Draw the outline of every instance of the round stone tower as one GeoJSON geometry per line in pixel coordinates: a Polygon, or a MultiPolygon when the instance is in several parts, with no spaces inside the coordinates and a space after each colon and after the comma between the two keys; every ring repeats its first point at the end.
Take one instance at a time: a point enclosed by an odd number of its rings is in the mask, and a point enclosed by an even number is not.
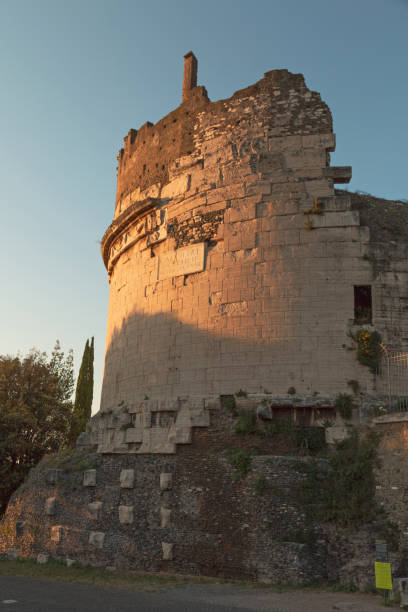
{"type": "Polygon", "coordinates": [[[104,376],[100,417],[93,427],[101,452],[174,452],[177,444],[190,442],[192,427],[209,425],[209,411],[239,391],[257,404],[293,405],[293,395],[308,409],[321,397],[329,398],[346,389],[346,380],[355,379],[358,368],[361,386],[370,391],[371,375],[344,348],[355,314],[355,288],[371,283],[371,270],[360,263],[369,239],[367,227],[360,227],[358,211],[352,211],[348,195],[336,195],[332,184],[350,181],[350,167],[330,167],[330,154],[335,148],[331,112],[318,93],[308,90],[302,75],[282,70],[268,71],[259,82],[235,93],[230,99],[211,102],[204,87],[197,86],[197,60],[190,51],[185,57],[182,105],[154,125],[148,122],[138,130],[130,130],[118,157],[117,190],[115,217],[102,239],[102,255],[111,281],[104,376]]]}
{"type": "MultiPolygon", "coordinates": [[[[186,55],[181,106],[160,121],[130,131],[120,152],[115,216],[102,241],[102,253],[111,283],[105,366],[101,409],[79,437],[72,456],[45,457],[12,499],[0,528],[0,553],[21,551],[23,556],[50,555],[100,567],[297,583],[328,579],[369,585],[372,578],[372,544],[377,522],[344,529],[321,523],[319,512],[308,511],[296,492],[304,477],[304,453],[313,455],[349,432],[344,422],[374,415],[382,428],[390,418],[383,445],[384,467],[377,492],[402,532],[406,532],[404,508],[405,472],[401,469],[390,496],[390,474],[406,449],[406,414],[378,417],[387,405],[390,411],[408,406],[407,376],[408,304],[408,211],[403,202],[390,202],[333,189],[333,183],[349,181],[351,169],[330,167],[330,154],[335,145],[330,111],[318,94],[307,89],[303,77],[284,70],[268,72],[262,80],[227,99],[211,103],[204,88],[197,86],[197,61],[191,52],[186,55]],[[377,373],[382,341],[386,356],[385,378],[377,373]],[[282,427],[275,419],[291,421],[282,427]]],[[[327,459],[318,459],[314,464],[326,479],[327,459]]],[[[393,552],[392,566],[403,567],[401,552],[393,552]]]]}

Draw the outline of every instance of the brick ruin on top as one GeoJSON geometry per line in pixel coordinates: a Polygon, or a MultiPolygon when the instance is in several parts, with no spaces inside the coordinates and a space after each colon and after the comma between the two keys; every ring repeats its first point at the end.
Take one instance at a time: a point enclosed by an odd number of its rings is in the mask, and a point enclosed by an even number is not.
{"type": "MultiPolygon", "coordinates": [[[[269,581],[326,578],[366,582],[372,559],[372,537],[363,530],[351,536],[318,524],[308,526],[316,545],[311,547],[292,536],[304,528],[305,518],[290,494],[299,477],[292,464],[305,458],[276,456],[289,451],[281,441],[262,436],[251,442],[235,433],[236,411],[253,412],[264,425],[274,419],[289,419],[296,425],[324,425],[328,442],[345,435],[346,427],[336,408],[336,396],[354,391],[354,423],[385,404],[388,380],[356,359],[355,333],[379,331],[385,347],[403,350],[408,338],[406,303],[408,296],[408,213],[403,204],[335,190],[334,185],[349,182],[352,168],[330,166],[330,154],[335,148],[331,112],[318,93],[307,89],[302,75],[282,70],[268,71],[261,80],[226,99],[211,103],[204,87],[197,85],[197,60],[191,52],[186,55],[181,105],[154,125],[148,122],[138,130],[130,130],[118,157],[117,190],[114,219],[102,238],[102,255],[109,276],[110,293],[103,388],[100,410],[80,437],[76,454],[65,460],[45,459],[12,498],[0,532],[0,551],[14,550],[24,557],[41,553],[98,565],[240,577],[269,581]],[[236,447],[253,448],[259,450],[250,475],[237,481],[223,451],[236,447]],[[261,496],[255,493],[260,481],[267,487],[261,496]]],[[[379,477],[382,498],[386,504],[391,490],[399,489],[399,504],[392,517],[402,529],[408,530],[403,504],[405,492],[402,476],[395,484],[391,468],[379,477]]],[[[407,445],[404,426],[401,437],[391,423],[384,453],[400,466],[407,445]]]]}

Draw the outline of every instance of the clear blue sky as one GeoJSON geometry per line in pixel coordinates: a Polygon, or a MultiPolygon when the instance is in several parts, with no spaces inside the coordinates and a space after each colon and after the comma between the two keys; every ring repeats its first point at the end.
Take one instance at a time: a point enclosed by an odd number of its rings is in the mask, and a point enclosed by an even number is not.
{"type": "Polygon", "coordinates": [[[332,110],[338,146],[331,163],[353,166],[352,188],[391,198],[408,199],[407,170],[408,102],[408,0],[171,0],[0,0],[0,241],[2,272],[0,311],[0,354],[24,353],[32,346],[50,352],[57,337],[65,349],[72,347],[78,369],[86,337],[95,336],[96,349],[94,410],[98,409],[102,375],[108,293],[108,284],[98,244],[114,213],[116,155],[128,130],[149,121],[155,122],[180,104],[184,53],[193,49],[199,60],[199,84],[205,85],[212,100],[229,97],[233,92],[259,80],[267,70],[283,68],[304,73],[308,87],[319,92],[332,110]]]}

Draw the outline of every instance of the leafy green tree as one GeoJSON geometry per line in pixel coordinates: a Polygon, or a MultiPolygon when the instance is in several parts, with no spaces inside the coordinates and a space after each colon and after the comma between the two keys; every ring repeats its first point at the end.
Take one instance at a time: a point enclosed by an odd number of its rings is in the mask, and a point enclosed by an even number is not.
{"type": "Polygon", "coordinates": [[[4,509],[12,492],[21,484],[31,467],[35,466],[45,453],[54,452],[67,444],[72,418],[72,405],[71,398],[74,384],[73,375],[73,356],[71,350],[65,357],[58,340],[49,359],[46,353],[32,349],[26,357],[0,356],[0,515],[4,509]]]}
{"type": "Polygon", "coordinates": [[[92,403],[93,397],[93,374],[94,352],[94,338],[93,336],[90,343],[87,339],[85,346],[82,360],[77,382],[74,405],[72,425],[70,435],[70,443],[73,447],[77,438],[81,432],[85,431],[86,425],[91,416],[92,403]]]}

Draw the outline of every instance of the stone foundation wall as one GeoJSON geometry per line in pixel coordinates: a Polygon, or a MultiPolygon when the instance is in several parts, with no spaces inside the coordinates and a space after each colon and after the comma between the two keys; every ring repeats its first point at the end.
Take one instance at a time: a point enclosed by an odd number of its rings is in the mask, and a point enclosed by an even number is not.
{"type": "Polygon", "coordinates": [[[186,446],[187,452],[166,458],[162,456],[111,456],[89,455],[76,460],[72,471],[50,468],[45,461],[32,471],[28,480],[13,497],[0,528],[0,554],[15,550],[20,557],[35,557],[43,553],[64,561],[68,558],[80,563],[145,571],[161,571],[273,582],[277,581],[299,583],[315,579],[353,581],[362,585],[370,583],[374,548],[373,539],[367,531],[348,532],[305,522],[305,517],[294,501],[294,491],[301,476],[293,467],[305,459],[262,455],[253,458],[251,472],[242,480],[234,481],[234,471],[222,454],[194,453],[186,446]],[[259,479],[264,480],[264,488],[257,490],[259,479]],[[80,465],[86,469],[74,469],[80,465]]]}

